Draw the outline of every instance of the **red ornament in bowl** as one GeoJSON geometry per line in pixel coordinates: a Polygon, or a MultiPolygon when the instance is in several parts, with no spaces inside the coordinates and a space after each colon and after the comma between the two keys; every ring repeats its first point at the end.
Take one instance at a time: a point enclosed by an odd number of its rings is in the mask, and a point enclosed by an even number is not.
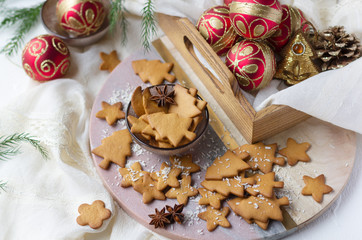
{"type": "Polygon", "coordinates": [[[65,75],[69,68],[70,64],[70,53],[68,48],[64,42],[59,38],[54,36],[48,35],[41,35],[29,41],[25,47],[22,53],[22,64],[25,71],[32,79],[43,82],[59,78],[65,75]]]}
{"type": "Polygon", "coordinates": [[[230,9],[230,18],[236,32],[241,36],[245,38],[253,40],[258,39],[265,39],[273,35],[278,28],[282,18],[282,11],[281,6],[278,0],[235,0],[229,5],[230,9]]]}
{"type": "Polygon", "coordinates": [[[270,47],[263,43],[249,40],[243,40],[231,48],[227,54],[226,59],[226,64],[229,69],[233,72],[238,81],[239,85],[243,90],[250,91],[258,90],[268,85],[272,79],[276,71],[276,62],[273,50],[270,47]]]}
{"type": "MultiPolygon", "coordinates": [[[[271,37],[267,39],[269,43],[271,43],[275,50],[275,51],[279,52],[289,41],[290,37],[295,33],[295,31],[299,30],[303,23],[307,21],[304,16],[302,11],[296,8],[292,7],[288,5],[282,5],[283,14],[282,18],[282,22],[281,22],[277,31],[271,37]]],[[[303,27],[305,31],[305,29],[308,28],[308,24],[303,27]]]]}
{"type": "Polygon", "coordinates": [[[70,34],[77,36],[87,36],[98,31],[102,25],[106,17],[106,12],[104,6],[101,1],[97,0],[59,0],[56,7],[56,13],[60,26],[66,31],[70,34]]]}
{"type": "Polygon", "coordinates": [[[228,51],[236,42],[239,37],[234,30],[229,17],[229,8],[225,6],[216,6],[207,10],[203,13],[199,19],[197,24],[197,28],[201,34],[206,40],[218,55],[225,55],[228,51]]]}

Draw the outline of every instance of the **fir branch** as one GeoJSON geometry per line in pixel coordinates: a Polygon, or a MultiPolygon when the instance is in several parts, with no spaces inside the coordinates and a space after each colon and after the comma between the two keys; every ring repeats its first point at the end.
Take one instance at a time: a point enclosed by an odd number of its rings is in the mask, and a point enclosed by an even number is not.
{"type": "Polygon", "coordinates": [[[151,38],[156,34],[156,22],[154,14],[154,8],[152,0],[147,0],[145,5],[143,9],[142,10],[142,32],[141,36],[142,40],[142,44],[144,47],[145,51],[149,51],[151,46],[150,43],[151,38]]]}
{"type": "Polygon", "coordinates": [[[40,143],[40,141],[31,136],[27,133],[21,133],[19,134],[17,133],[6,137],[1,135],[0,139],[0,160],[5,160],[12,156],[13,156],[19,153],[20,151],[19,143],[22,142],[27,142],[31,144],[35,149],[39,151],[43,158],[47,159],[48,158],[48,154],[46,150],[40,143]]]}
{"type": "Polygon", "coordinates": [[[0,189],[5,192],[7,190],[5,190],[7,182],[0,181],[0,189]]]}
{"type": "MultiPolygon", "coordinates": [[[[10,27],[17,23],[21,22],[15,32],[15,36],[13,36],[10,40],[0,51],[0,53],[4,53],[9,56],[10,56],[17,52],[19,48],[23,42],[25,34],[29,32],[32,27],[39,18],[40,13],[43,3],[39,4],[39,5],[32,8],[12,9],[14,10],[8,9],[4,9],[0,12],[5,15],[5,17],[0,24],[0,29],[6,27],[10,27]]],[[[5,2],[4,0],[0,2],[0,6],[5,2]]]]}
{"type": "Polygon", "coordinates": [[[125,5],[125,0],[113,0],[112,5],[110,13],[110,28],[111,32],[113,32],[116,25],[118,21],[119,21],[122,37],[121,35],[122,40],[121,41],[123,45],[125,45],[127,41],[127,36],[128,22],[125,15],[127,11],[127,10],[124,5],[125,5]]]}

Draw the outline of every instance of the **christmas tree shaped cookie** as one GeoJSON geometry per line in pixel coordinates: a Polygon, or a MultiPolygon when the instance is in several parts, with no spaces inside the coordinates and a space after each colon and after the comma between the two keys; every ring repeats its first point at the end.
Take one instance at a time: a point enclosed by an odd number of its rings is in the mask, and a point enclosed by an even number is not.
{"type": "Polygon", "coordinates": [[[103,160],[99,165],[101,168],[106,169],[109,167],[110,162],[115,163],[121,167],[125,167],[126,157],[131,155],[131,149],[130,144],[132,143],[132,139],[130,134],[127,129],[123,129],[115,132],[110,136],[102,139],[100,146],[92,150],[92,153],[103,158],[103,160]]]}
{"type": "Polygon", "coordinates": [[[252,144],[246,144],[239,147],[234,150],[235,154],[238,155],[245,154],[245,152],[249,154],[251,156],[250,157],[246,162],[250,165],[253,170],[259,170],[264,173],[268,173],[272,171],[273,164],[282,165],[286,164],[285,163],[285,159],[282,157],[275,157],[275,153],[277,148],[277,144],[264,145],[262,142],[258,142],[260,143],[252,144]]]}
{"type": "Polygon", "coordinates": [[[275,180],[275,172],[271,172],[263,175],[261,174],[256,174],[249,178],[242,180],[246,181],[249,179],[255,180],[255,184],[249,185],[248,183],[246,186],[246,191],[250,194],[254,196],[256,196],[260,194],[266,197],[271,198],[274,194],[273,188],[283,188],[284,186],[284,182],[276,181],[275,180]]]}
{"type": "Polygon", "coordinates": [[[245,159],[250,155],[244,152],[243,152],[238,155],[235,154],[229,150],[221,157],[220,156],[216,158],[212,164],[206,171],[205,179],[208,180],[220,180],[227,177],[233,177],[238,175],[238,173],[251,167],[250,166],[242,160],[245,159]]]}
{"type": "Polygon", "coordinates": [[[176,80],[175,76],[169,74],[173,66],[173,63],[162,63],[158,60],[150,60],[142,59],[144,60],[140,60],[134,61],[132,63],[132,67],[135,73],[139,75],[143,82],[149,82],[153,85],[157,85],[162,84],[164,80],[166,80],[172,83],[176,80]]]}

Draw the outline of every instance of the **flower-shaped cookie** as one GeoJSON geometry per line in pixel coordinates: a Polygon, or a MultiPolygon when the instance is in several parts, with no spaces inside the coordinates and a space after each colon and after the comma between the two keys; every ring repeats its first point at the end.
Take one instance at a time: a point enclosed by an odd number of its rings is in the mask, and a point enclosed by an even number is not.
{"type": "Polygon", "coordinates": [[[95,200],[91,205],[87,204],[83,204],[79,206],[78,211],[80,214],[77,218],[76,220],[78,224],[82,226],[89,225],[91,228],[96,229],[101,227],[103,223],[103,221],[111,217],[111,212],[110,210],[105,208],[105,206],[104,202],[100,200],[95,200]]]}

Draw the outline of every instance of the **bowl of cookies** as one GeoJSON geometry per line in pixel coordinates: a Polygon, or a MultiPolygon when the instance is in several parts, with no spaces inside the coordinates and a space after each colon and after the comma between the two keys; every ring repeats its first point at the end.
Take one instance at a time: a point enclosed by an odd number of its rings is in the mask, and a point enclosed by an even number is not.
{"type": "Polygon", "coordinates": [[[162,155],[172,155],[184,153],[192,148],[197,146],[207,128],[209,120],[209,113],[207,107],[207,102],[202,99],[197,93],[197,89],[193,88],[188,89],[178,84],[160,84],[162,85],[153,86],[142,89],[140,85],[135,90],[126,111],[126,125],[135,142],[145,149],[151,152],[162,155]]]}

